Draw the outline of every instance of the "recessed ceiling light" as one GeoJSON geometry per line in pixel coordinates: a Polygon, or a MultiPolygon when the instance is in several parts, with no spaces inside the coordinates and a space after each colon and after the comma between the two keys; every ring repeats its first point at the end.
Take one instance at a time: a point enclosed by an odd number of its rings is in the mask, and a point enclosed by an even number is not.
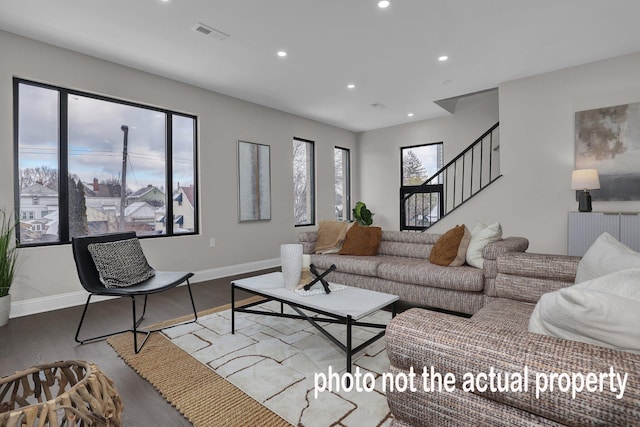
{"type": "Polygon", "coordinates": [[[389,7],[390,5],[390,1],[386,0],[383,0],[378,2],[378,7],[383,9],[389,7]]]}
{"type": "Polygon", "coordinates": [[[282,50],[281,50],[277,52],[277,55],[280,57],[285,57],[287,56],[287,52],[282,50]]]}
{"type": "Polygon", "coordinates": [[[349,89],[353,89],[355,88],[355,84],[348,84],[347,87],[349,89]]]}
{"type": "Polygon", "coordinates": [[[409,117],[413,117],[414,115],[414,113],[408,113],[407,116],[409,117]]]}
{"type": "Polygon", "coordinates": [[[445,61],[446,61],[450,58],[446,55],[441,55],[443,56],[438,57],[438,60],[442,62],[445,61]]]}

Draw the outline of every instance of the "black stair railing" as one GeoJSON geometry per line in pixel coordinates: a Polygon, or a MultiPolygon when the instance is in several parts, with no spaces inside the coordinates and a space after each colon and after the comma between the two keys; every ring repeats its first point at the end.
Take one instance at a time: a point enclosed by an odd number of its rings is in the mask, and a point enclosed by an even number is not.
{"type": "Polygon", "coordinates": [[[459,207],[501,177],[499,159],[499,123],[497,123],[453,159],[419,186],[401,187],[400,194],[400,230],[424,231],[441,219],[459,207]]]}

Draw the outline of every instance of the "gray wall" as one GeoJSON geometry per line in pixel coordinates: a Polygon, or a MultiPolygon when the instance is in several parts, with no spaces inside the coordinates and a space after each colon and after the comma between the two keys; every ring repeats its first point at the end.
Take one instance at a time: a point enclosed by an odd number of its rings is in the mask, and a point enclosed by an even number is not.
{"type": "Polygon", "coordinates": [[[443,142],[444,164],[456,156],[498,121],[498,91],[494,90],[464,97],[459,100],[454,114],[439,118],[421,121],[364,132],[359,135],[361,171],[361,198],[375,214],[373,224],[384,228],[399,230],[399,193],[401,168],[400,147],[439,142],[443,142]]]}
{"type": "MultiPolygon", "coordinates": [[[[579,111],[640,101],[640,53],[624,56],[499,84],[499,111],[502,178],[482,193],[433,227],[433,232],[443,232],[457,224],[465,224],[472,229],[479,220],[486,223],[501,222],[505,235],[526,236],[530,241],[530,252],[567,254],[567,213],[578,210],[574,192],[570,190],[571,173],[574,168],[574,114],[579,111]]],[[[445,141],[445,156],[455,156],[460,141],[453,134],[473,128],[473,124],[465,120],[462,129],[457,129],[458,117],[454,116],[364,133],[361,137],[361,195],[378,214],[374,217],[378,223],[390,228],[398,228],[399,146],[419,142],[445,141]]],[[[630,202],[593,202],[593,211],[619,211],[640,212],[640,202],[630,202]]],[[[489,126],[481,125],[478,129],[469,133],[476,136],[489,126]]]]}
{"type": "MultiPolygon", "coordinates": [[[[352,157],[357,155],[355,133],[229,97],[0,31],[0,50],[4,58],[0,65],[0,206],[13,210],[14,201],[13,172],[13,109],[12,80],[14,76],[166,108],[197,115],[199,120],[199,169],[201,234],[197,236],[146,239],[141,243],[151,264],[160,268],[199,271],[249,264],[261,261],[279,259],[279,244],[297,241],[297,233],[306,229],[293,227],[292,138],[299,137],[315,141],[317,180],[317,219],[331,219],[333,215],[334,187],[333,149],[335,145],[352,149],[352,157]],[[271,145],[272,221],[238,224],[237,199],[237,140],[256,142],[271,145]],[[209,248],[210,237],[216,238],[216,248],[209,248]]],[[[11,292],[14,302],[81,291],[69,244],[52,247],[24,248],[20,250],[18,276],[11,292]]],[[[357,195],[357,162],[354,163],[353,195],[357,195]]]]}

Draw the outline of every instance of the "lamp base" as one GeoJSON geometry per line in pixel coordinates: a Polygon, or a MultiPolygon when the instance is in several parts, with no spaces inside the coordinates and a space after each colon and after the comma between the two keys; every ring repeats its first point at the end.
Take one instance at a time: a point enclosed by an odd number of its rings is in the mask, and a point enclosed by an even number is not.
{"type": "Polygon", "coordinates": [[[589,192],[585,190],[585,191],[579,193],[579,205],[578,210],[581,212],[591,212],[592,210],[592,201],[591,196],[589,192]]]}

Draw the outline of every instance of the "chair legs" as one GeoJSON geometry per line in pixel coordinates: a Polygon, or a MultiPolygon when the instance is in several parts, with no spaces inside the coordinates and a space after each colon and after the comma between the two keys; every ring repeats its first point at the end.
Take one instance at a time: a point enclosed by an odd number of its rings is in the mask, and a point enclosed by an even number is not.
{"type": "Polygon", "coordinates": [[[135,295],[130,295],[132,307],[132,328],[109,333],[102,335],[84,339],[79,339],[80,331],[86,315],[91,298],[95,294],[89,294],[84,307],[82,314],[75,336],[75,341],[80,344],[90,343],[99,340],[118,334],[126,332],[132,332],[134,340],[134,353],[139,353],[152,332],[156,332],[163,329],[167,329],[191,323],[197,321],[198,317],[189,280],[187,279],[186,283],[194,316],[192,320],[181,322],[170,326],[154,329],[138,329],[144,318],[146,311],[148,294],[145,296],[142,314],[137,318],[136,310],[135,295]],[[146,335],[138,347],[138,333],[146,335]]]}

